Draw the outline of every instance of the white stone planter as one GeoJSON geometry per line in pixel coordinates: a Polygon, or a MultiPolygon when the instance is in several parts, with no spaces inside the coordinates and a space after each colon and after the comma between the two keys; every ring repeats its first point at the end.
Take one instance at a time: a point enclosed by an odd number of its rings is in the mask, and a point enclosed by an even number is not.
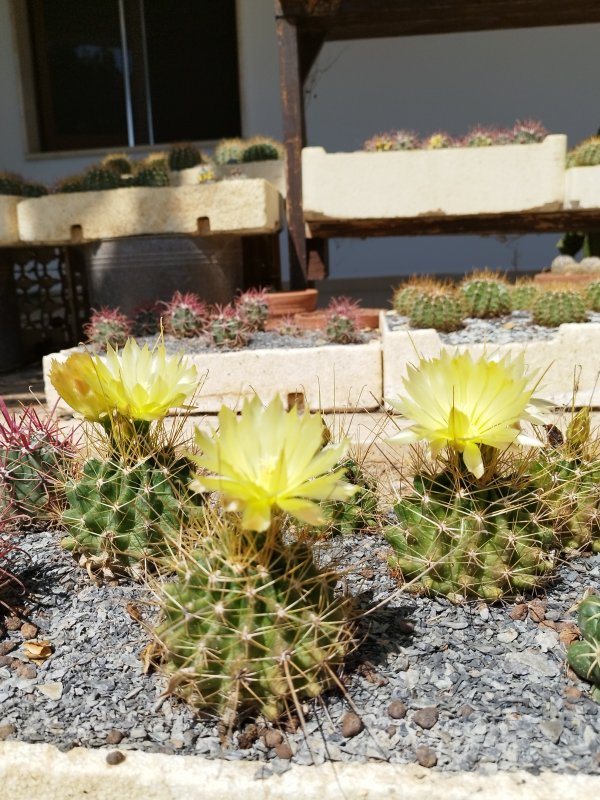
{"type": "Polygon", "coordinates": [[[226,181],[203,185],[159,188],[135,187],[96,192],[83,192],[51,195],[22,201],[17,210],[20,236],[23,241],[51,243],[76,242],[148,234],[256,234],[276,232],[280,227],[280,195],[267,180],[252,180],[226,181]]]}
{"type": "Polygon", "coordinates": [[[424,215],[432,216],[494,214],[519,211],[561,209],[563,204],[566,145],[566,135],[551,135],[539,144],[385,152],[328,153],[320,147],[304,148],[302,157],[304,215],[307,220],[336,219],[375,219],[408,218],[424,215]]]}
{"type": "MultiPolygon", "coordinates": [[[[286,405],[290,405],[302,394],[305,398],[305,404],[311,410],[371,410],[379,407],[382,397],[382,369],[380,345],[377,340],[366,344],[350,345],[330,345],[305,348],[225,351],[191,355],[187,358],[197,365],[198,374],[205,377],[202,388],[195,401],[196,411],[202,413],[217,413],[223,404],[231,407],[240,407],[243,399],[257,394],[266,402],[278,393],[286,405]]],[[[52,360],[64,361],[74,349],[43,357],[43,367],[46,401],[50,407],[60,400],[48,377],[52,360]]],[[[57,407],[63,411],[71,411],[61,400],[57,407]]]]}
{"type": "Polygon", "coordinates": [[[219,179],[226,179],[238,177],[254,179],[258,178],[266,180],[273,185],[282,196],[286,196],[285,167],[284,160],[269,160],[265,161],[225,165],[204,165],[184,170],[169,173],[172,186],[191,185],[198,185],[201,174],[207,171],[212,171],[219,179]]]}
{"type": "Polygon", "coordinates": [[[571,168],[566,171],[565,185],[565,208],[570,209],[600,208],[600,166],[590,166],[588,167],[575,167],[571,168]]]}
{"type": "Polygon", "coordinates": [[[5,246],[17,243],[19,240],[19,234],[17,214],[17,207],[23,198],[21,197],[5,195],[0,195],[0,245],[5,246]]]}
{"type": "Polygon", "coordinates": [[[576,377],[578,382],[578,392],[575,400],[578,405],[590,404],[597,406],[600,401],[600,389],[596,386],[600,370],[600,324],[563,324],[559,328],[556,336],[551,339],[499,345],[485,344],[450,346],[444,345],[437,331],[431,329],[404,331],[392,331],[388,328],[384,312],[381,321],[384,384],[383,391],[385,399],[394,399],[403,389],[402,379],[407,375],[407,365],[416,363],[419,354],[425,357],[434,357],[444,348],[460,352],[468,350],[475,356],[485,353],[502,355],[506,353],[516,354],[525,351],[525,363],[530,371],[536,372],[542,378],[536,395],[551,401],[559,406],[571,404],[573,397],[573,388],[576,377]]]}

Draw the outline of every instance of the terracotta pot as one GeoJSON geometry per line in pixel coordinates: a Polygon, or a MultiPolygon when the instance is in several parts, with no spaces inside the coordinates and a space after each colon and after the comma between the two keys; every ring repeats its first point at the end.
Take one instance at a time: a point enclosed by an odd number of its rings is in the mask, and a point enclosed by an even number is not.
{"type": "MultiPolygon", "coordinates": [[[[326,326],[327,314],[325,310],[318,310],[318,311],[299,313],[295,315],[295,321],[300,329],[305,330],[323,330],[326,326]]],[[[360,308],[357,313],[359,329],[374,329],[378,327],[380,309],[374,308],[360,308]]]]}
{"type": "Polygon", "coordinates": [[[600,273],[559,273],[545,272],[534,275],[534,282],[542,287],[553,288],[570,288],[577,289],[584,288],[591,283],[600,280],[600,273]]]}
{"type": "Polygon", "coordinates": [[[266,297],[271,318],[280,318],[286,316],[292,316],[298,313],[314,311],[317,303],[318,291],[312,288],[300,291],[276,292],[267,294],[266,297]]]}

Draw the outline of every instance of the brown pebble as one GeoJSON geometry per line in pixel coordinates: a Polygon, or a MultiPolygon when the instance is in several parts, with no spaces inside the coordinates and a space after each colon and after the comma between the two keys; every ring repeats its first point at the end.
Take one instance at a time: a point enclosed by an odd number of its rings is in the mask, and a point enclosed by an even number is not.
{"type": "Polygon", "coordinates": [[[120,751],[116,750],[117,751],[112,751],[107,754],[106,759],[107,764],[112,765],[116,765],[120,764],[125,761],[126,757],[124,753],[120,751]]]}
{"type": "Polygon", "coordinates": [[[28,640],[33,639],[37,636],[38,631],[38,627],[29,622],[25,622],[20,628],[20,632],[24,640],[28,640]]]}
{"type": "Polygon", "coordinates": [[[8,640],[10,641],[0,642],[0,656],[4,656],[13,651],[18,647],[18,643],[13,641],[8,640]]]}
{"type": "Polygon", "coordinates": [[[8,631],[15,631],[20,629],[22,622],[16,615],[12,615],[5,619],[4,625],[8,631]]]}
{"type": "Polygon", "coordinates": [[[293,752],[290,746],[287,742],[283,742],[275,747],[275,754],[277,758],[288,760],[292,758],[293,752]]]}
{"type": "Polygon", "coordinates": [[[7,739],[10,736],[15,733],[16,729],[14,725],[10,724],[4,724],[0,726],[0,741],[7,739]]]}
{"type": "Polygon", "coordinates": [[[395,735],[397,731],[397,727],[393,725],[390,725],[385,729],[387,734],[391,737],[395,735]]]}
{"type": "Polygon", "coordinates": [[[16,667],[15,671],[18,676],[24,679],[30,680],[35,678],[37,674],[37,669],[31,664],[25,663],[19,661],[19,663],[16,667]]]}
{"type": "Polygon", "coordinates": [[[265,745],[270,748],[276,747],[283,742],[283,736],[279,731],[272,729],[267,729],[265,732],[263,737],[265,745]]]}
{"type": "Polygon", "coordinates": [[[364,728],[364,724],[361,718],[356,714],[352,712],[347,712],[342,719],[341,730],[342,735],[346,738],[350,738],[359,734],[364,728]]]}
{"type": "Polygon", "coordinates": [[[118,744],[123,740],[124,736],[122,732],[117,729],[112,728],[108,733],[106,737],[106,743],[110,745],[114,745],[118,744]]]}
{"type": "Polygon", "coordinates": [[[547,606],[547,601],[540,599],[536,599],[531,601],[527,604],[530,618],[533,622],[539,623],[545,619],[545,613],[547,606]]]}
{"type": "Polygon", "coordinates": [[[466,704],[461,706],[458,713],[460,717],[467,718],[473,714],[475,710],[470,704],[466,704]]]}
{"type": "Polygon", "coordinates": [[[419,710],[413,715],[413,720],[415,724],[424,729],[430,729],[437,723],[439,716],[438,708],[433,706],[431,707],[426,707],[419,710]]]}
{"type": "Polygon", "coordinates": [[[0,655],[0,667],[12,667],[14,662],[19,660],[7,655],[0,655]]]}
{"type": "Polygon", "coordinates": [[[393,719],[403,719],[406,715],[407,709],[404,703],[400,700],[396,699],[391,702],[388,707],[387,712],[389,716],[393,719]]]}
{"type": "Polygon", "coordinates": [[[403,634],[412,634],[415,629],[414,623],[409,620],[404,618],[399,618],[396,623],[396,626],[399,632],[403,634]]]}
{"type": "Polygon", "coordinates": [[[578,701],[582,697],[582,692],[577,687],[571,686],[566,686],[564,690],[564,694],[568,699],[569,701],[574,702],[578,701]]]}
{"type": "Polygon", "coordinates": [[[511,609],[509,613],[509,617],[514,620],[523,620],[527,615],[528,611],[527,604],[521,603],[523,604],[517,604],[511,609]]]}
{"type": "Polygon", "coordinates": [[[252,723],[245,726],[243,731],[240,732],[238,736],[238,747],[241,749],[250,749],[259,736],[258,726],[252,723]]]}
{"type": "Polygon", "coordinates": [[[437,763],[437,754],[433,749],[425,745],[417,746],[415,753],[417,762],[422,766],[428,768],[434,767],[437,763]]]}

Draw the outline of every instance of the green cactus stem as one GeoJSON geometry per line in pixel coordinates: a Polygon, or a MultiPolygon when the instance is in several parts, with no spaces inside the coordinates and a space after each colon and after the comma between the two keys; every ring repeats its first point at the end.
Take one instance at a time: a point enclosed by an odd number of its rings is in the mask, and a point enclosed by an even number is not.
{"type": "Polygon", "coordinates": [[[553,290],[545,291],[534,303],[532,307],[532,314],[534,323],[548,327],[557,327],[562,324],[583,322],[588,318],[583,298],[577,291],[566,290],[553,290]]]}
{"type": "Polygon", "coordinates": [[[570,644],[567,653],[567,659],[570,667],[583,679],[593,684],[592,697],[600,703],[600,596],[593,594],[584,599],[579,605],[578,614],[578,624],[583,640],[570,644]]]}

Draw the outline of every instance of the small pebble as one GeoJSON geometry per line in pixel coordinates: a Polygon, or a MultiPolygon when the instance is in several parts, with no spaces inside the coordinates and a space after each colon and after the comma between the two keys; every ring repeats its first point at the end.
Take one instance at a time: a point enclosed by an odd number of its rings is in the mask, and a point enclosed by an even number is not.
{"type": "Polygon", "coordinates": [[[12,667],[17,666],[12,663],[19,660],[7,655],[0,655],[0,667],[12,667]]]}
{"type": "Polygon", "coordinates": [[[124,736],[122,732],[117,729],[112,728],[108,733],[105,740],[106,744],[113,745],[119,744],[123,740],[124,736]]]}
{"type": "Polygon", "coordinates": [[[267,747],[272,748],[276,747],[282,743],[283,739],[283,735],[279,731],[272,729],[267,729],[263,736],[264,742],[267,747]]]}
{"type": "Polygon", "coordinates": [[[29,622],[25,622],[20,628],[20,632],[24,640],[29,640],[34,639],[37,635],[38,631],[38,627],[29,622]]]}
{"type": "Polygon", "coordinates": [[[14,641],[8,641],[0,642],[0,656],[4,656],[13,651],[18,647],[18,643],[14,641]]]}
{"type": "Polygon", "coordinates": [[[11,615],[5,620],[4,625],[7,631],[15,631],[20,629],[23,623],[16,615],[11,615]]]}
{"type": "Polygon", "coordinates": [[[0,725],[0,741],[4,740],[16,732],[15,726],[11,724],[0,725]]]}
{"type": "Polygon", "coordinates": [[[19,661],[16,667],[15,671],[18,676],[27,679],[33,679],[37,676],[37,671],[34,665],[32,664],[21,662],[19,661]]]}
{"type": "Polygon", "coordinates": [[[428,768],[434,767],[437,763],[437,754],[433,749],[425,745],[417,746],[415,753],[417,762],[422,766],[428,768]]]}
{"type": "Polygon", "coordinates": [[[414,623],[406,618],[401,618],[396,621],[396,626],[399,632],[405,634],[410,634],[414,633],[415,627],[414,623]]]}
{"type": "Polygon", "coordinates": [[[58,700],[61,698],[63,690],[63,684],[59,682],[51,682],[53,683],[40,684],[36,687],[38,691],[46,696],[52,700],[58,700]]]}
{"type": "Polygon", "coordinates": [[[514,620],[522,620],[526,618],[528,613],[528,609],[527,604],[523,603],[522,604],[518,604],[512,607],[511,611],[509,613],[509,617],[514,620]]]}
{"type": "Polygon", "coordinates": [[[577,687],[571,686],[566,686],[564,690],[564,694],[567,699],[571,702],[575,702],[579,700],[582,696],[582,692],[577,687]]]}
{"type": "Polygon", "coordinates": [[[436,706],[429,706],[431,707],[426,707],[419,710],[413,715],[413,722],[420,727],[427,730],[432,728],[437,722],[439,718],[439,712],[436,706]]]}
{"type": "Polygon", "coordinates": [[[404,703],[400,700],[393,700],[389,705],[387,711],[388,715],[393,719],[403,719],[406,715],[407,709],[404,703]]]}
{"type": "Polygon", "coordinates": [[[293,754],[292,748],[288,743],[284,741],[275,747],[275,754],[279,759],[283,759],[288,760],[292,758],[293,754]]]}
{"type": "Polygon", "coordinates": [[[364,724],[361,718],[356,714],[352,712],[347,712],[342,719],[341,730],[342,735],[346,738],[351,738],[359,734],[364,728],[364,724]]]}
{"type": "Polygon", "coordinates": [[[122,763],[126,760],[126,756],[123,752],[116,750],[118,751],[112,751],[107,754],[106,759],[107,764],[112,765],[117,765],[122,763]]]}
{"type": "Polygon", "coordinates": [[[459,710],[459,716],[463,718],[467,718],[471,716],[476,710],[469,704],[464,704],[466,705],[461,706],[459,710]]]}

